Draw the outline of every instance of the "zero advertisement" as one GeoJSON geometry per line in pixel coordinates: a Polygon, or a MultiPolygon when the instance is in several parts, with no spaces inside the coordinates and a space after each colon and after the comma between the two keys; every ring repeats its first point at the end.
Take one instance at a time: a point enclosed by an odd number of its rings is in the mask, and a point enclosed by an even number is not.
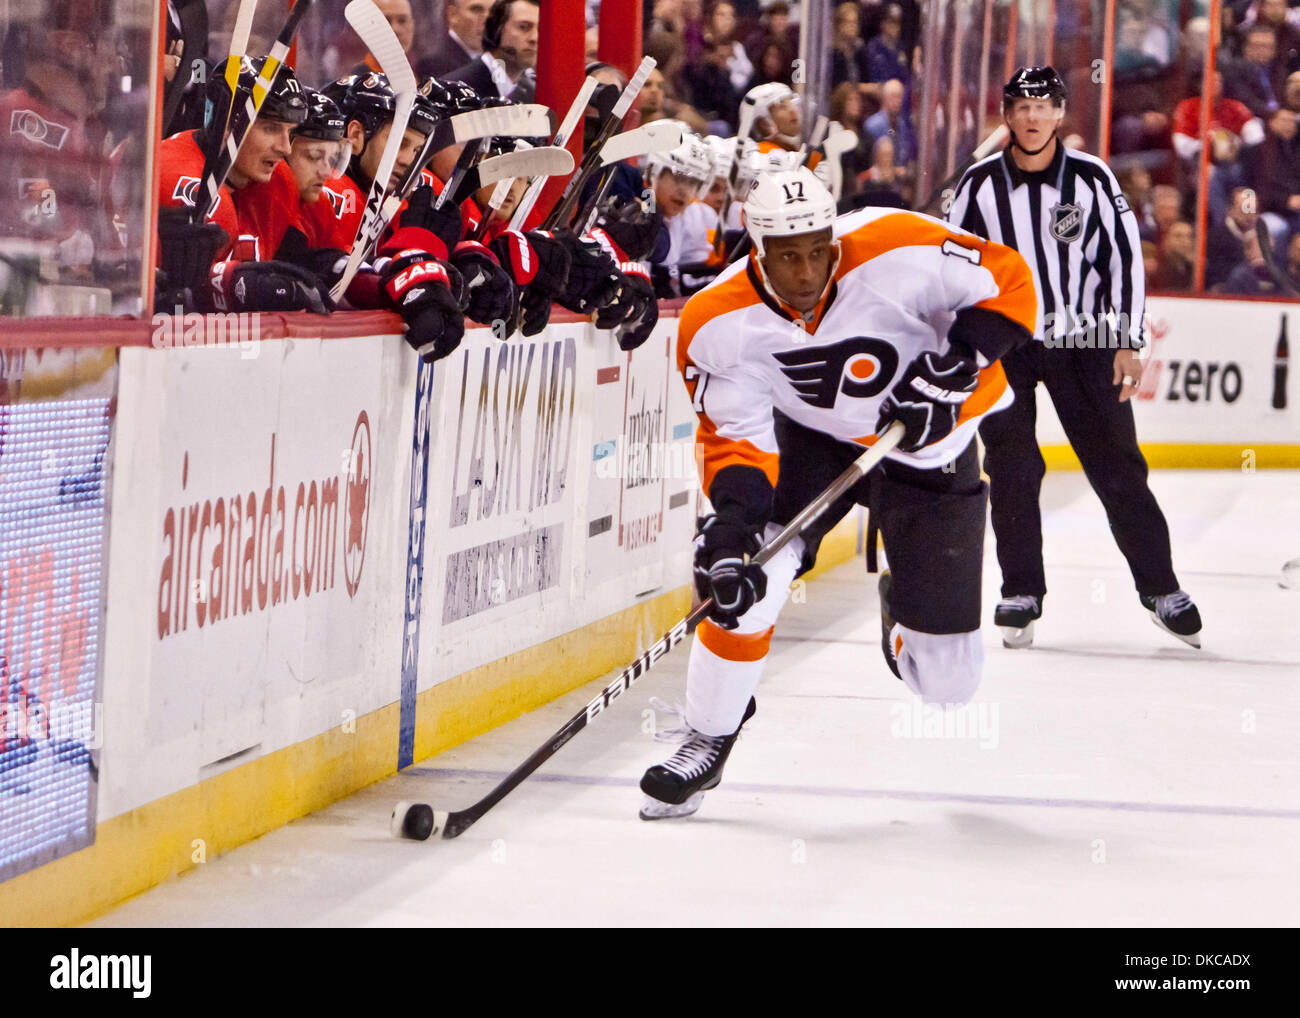
{"type": "MultiPolygon", "coordinates": [[[[1257,301],[1220,301],[1158,298],[1149,299],[1146,310],[1147,350],[1143,352],[1144,370],[1134,406],[1139,441],[1154,444],[1240,444],[1244,450],[1254,445],[1295,443],[1300,437],[1295,408],[1297,399],[1295,372],[1289,370],[1289,352],[1293,331],[1300,326],[1300,305],[1257,301]]],[[[1059,445],[1067,441],[1049,401],[1041,393],[1038,399],[1040,444],[1059,445]]]]}

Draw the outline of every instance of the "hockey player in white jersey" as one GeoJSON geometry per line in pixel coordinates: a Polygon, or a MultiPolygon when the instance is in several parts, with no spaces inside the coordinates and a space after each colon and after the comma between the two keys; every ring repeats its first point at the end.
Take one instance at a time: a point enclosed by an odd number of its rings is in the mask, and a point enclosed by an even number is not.
{"type": "Polygon", "coordinates": [[[703,487],[713,506],[696,539],[695,574],[700,597],[712,597],[715,609],[698,627],[691,650],[685,703],[686,741],[670,759],[645,771],[643,819],[690,814],[716,784],[741,725],[755,710],[754,696],[777,618],[794,578],[812,566],[822,537],[856,504],[867,505],[882,535],[890,569],[881,579],[882,647],[889,668],[927,703],[962,704],[972,697],[981,678],[980,587],[987,489],[980,478],[973,442],[979,418],[1011,401],[999,357],[1030,339],[1038,305],[1030,270],[1019,253],[923,215],[871,208],[836,219],[832,196],[811,171],[802,168],[761,175],[744,203],[744,221],[754,249],[686,303],[680,318],[677,359],[698,416],[697,444],[703,487]],[[747,561],[782,525],[790,521],[895,420],[905,423],[905,438],[883,463],[761,568],[747,561]]]}
{"type": "Polygon", "coordinates": [[[666,256],[656,267],[655,281],[657,297],[666,298],[693,293],[707,283],[722,268],[723,258],[717,247],[718,213],[701,199],[712,182],[713,160],[710,150],[703,140],[694,134],[688,134],[680,146],[665,153],[653,153],[648,157],[645,173],[647,185],[653,190],[656,207],[662,213],[670,242],[666,256]]]}

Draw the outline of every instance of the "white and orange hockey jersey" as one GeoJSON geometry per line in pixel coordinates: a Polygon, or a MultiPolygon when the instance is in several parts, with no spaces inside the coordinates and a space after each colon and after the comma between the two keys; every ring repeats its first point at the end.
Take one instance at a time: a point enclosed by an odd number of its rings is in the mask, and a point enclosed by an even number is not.
{"type": "Polygon", "coordinates": [[[664,220],[671,243],[665,261],[674,279],[680,279],[680,284],[686,287],[688,292],[700,286],[713,272],[700,277],[690,273],[680,274],[680,267],[706,265],[722,267],[724,258],[717,250],[717,236],[719,221],[717,212],[701,200],[695,199],[678,215],[664,220]]]}
{"type": "Polygon", "coordinates": [[[699,419],[697,439],[704,489],[717,504],[714,481],[729,465],[758,468],[775,488],[780,466],[772,412],[776,408],[800,424],[850,442],[873,445],[880,404],[912,360],[925,351],[948,352],[950,330],[962,315],[956,334],[981,356],[979,387],[964,404],[957,426],[948,436],[914,453],[890,452],[889,458],[920,468],[936,468],[953,459],[973,439],[980,416],[1010,404],[1012,397],[997,355],[1031,337],[1038,303],[1031,272],[1019,253],[924,215],[890,209],[868,209],[837,218],[832,230],[840,245],[828,290],[807,317],[776,299],[758,278],[752,256],[732,266],[685,304],[679,322],[677,359],[699,419]]]}

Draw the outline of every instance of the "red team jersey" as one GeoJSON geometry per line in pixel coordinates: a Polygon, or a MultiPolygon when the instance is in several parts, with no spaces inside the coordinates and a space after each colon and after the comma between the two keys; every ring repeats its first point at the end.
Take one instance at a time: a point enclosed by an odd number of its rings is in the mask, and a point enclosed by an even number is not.
{"type": "MultiPolygon", "coordinates": [[[[298,186],[292,170],[281,160],[269,181],[231,190],[228,185],[222,185],[217,206],[208,218],[223,228],[232,242],[217,254],[216,260],[269,260],[273,258],[289,228],[294,227],[307,234],[299,210],[298,186]]],[[[160,145],[160,204],[164,207],[194,207],[197,202],[206,200],[200,193],[204,156],[196,138],[197,132],[186,132],[167,139],[160,145]]]]}

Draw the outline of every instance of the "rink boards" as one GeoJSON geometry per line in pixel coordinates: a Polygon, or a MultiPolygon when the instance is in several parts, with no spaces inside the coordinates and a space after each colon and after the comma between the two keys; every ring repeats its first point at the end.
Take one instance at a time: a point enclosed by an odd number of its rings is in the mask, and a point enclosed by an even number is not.
{"type": "MultiPolygon", "coordinates": [[[[116,407],[111,440],[85,428],[84,448],[27,450],[32,463],[57,480],[48,501],[59,512],[99,513],[102,531],[85,530],[81,556],[101,555],[96,588],[78,587],[93,638],[69,643],[64,572],[45,585],[7,573],[3,596],[13,633],[45,632],[28,672],[76,676],[49,695],[96,707],[79,756],[40,732],[0,760],[9,828],[31,832],[0,864],[0,923],[57,924],[81,920],[190,867],[502,723],[629,661],[686,612],[696,497],[693,412],[671,357],[677,319],[668,313],[648,343],[630,355],[584,321],[559,315],[541,336],[503,344],[476,328],[453,355],[422,376],[388,315],[280,316],[161,329],[89,319],[56,336],[50,323],[28,341],[85,347],[25,353],[6,340],[6,401],[116,407]],[[51,801],[68,829],[47,829],[51,801]],[[116,368],[101,344],[121,345],[116,368]]],[[[1283,305],[1152,300],[1156,347],[1136,412],[1150,459],[1240,467],[1250,449],[1258,466],[1298,464],[1293,407],[1273,408],[1277,332],[1283,305]]],[[[824,546],[823,568],[860,550],[861,520],[852,516],[824,546]]],[[[1041,433],[1049,462],[1057,461],[1049,409],[1040,394],[1041,433]]],[[[7,460],[21,432],[9,427],[7,460]]]]}

